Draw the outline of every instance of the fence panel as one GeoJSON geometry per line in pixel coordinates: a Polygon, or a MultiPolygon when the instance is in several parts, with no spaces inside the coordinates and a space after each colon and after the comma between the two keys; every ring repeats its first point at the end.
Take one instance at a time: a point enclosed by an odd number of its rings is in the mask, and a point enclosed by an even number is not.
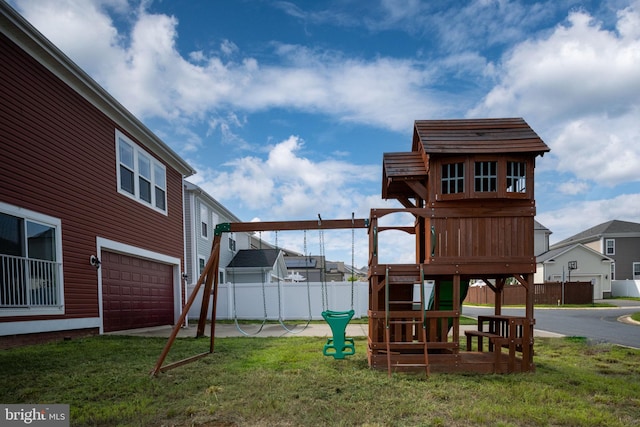
{"type": "MultiPolygon", "coordinates": [[[[322,295],[322,289],[323,285],[319,282],[310,282],[307,289],[307,283],[297,283],[281,282],[279,291],[277,283],[265,284],[267,320],[276,320],[280,317],[284,320],[306,320],[309,316],[309,301],[311,305],[311,316],[313,320],[323,320],[321,314],[323,310],[322,295]]],[[[260,320],[264,318],[265,307],[261,284],[235,284],[225,283],[219,285],[216,319],[234,319],[234,294],[235,296],[235,312],[238,319],[247,319],[260,320]]],[[[350,282],[327,282],[326,286],[328,301],[327,308],[336,311],[349,310],[351,306],[351,291],[352,287],[350,282]]],[[[353,295],[355,318],[366,317],[368,310],[368,282],[355,282],[353,288],[353,295]]],[[[200,313],[203,290],[201,288],[188,314],[191,319],[198,318],[200,313]]],[[[213,301],[211,297],[207,318],[211,319],[213,301]]],[[[188,291],[190,296],[193,290],[193,285],[188,285],[188,291]]]]}
{"type": "MultiPolygon", "coordinates": [[[[534,305],[582,304],[593,304],[593,285],[589,282],[565,282],[564,285],[560,282],[545,282],[544,284],[534,284],[534,305]]],[[[495,301],[494,293],[488,286],[470,286],[465,302],[472,304],[488,304],[493,305],[495,301]]],[[[502,297],[502,305],[525,305],[526,301],[526,289],[521,285],[507,285],[503,288],[502,297]]]]}

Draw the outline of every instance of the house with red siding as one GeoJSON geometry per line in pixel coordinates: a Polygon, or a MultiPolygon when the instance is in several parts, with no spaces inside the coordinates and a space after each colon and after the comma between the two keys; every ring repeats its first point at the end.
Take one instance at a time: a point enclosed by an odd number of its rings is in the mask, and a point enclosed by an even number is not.
{"type": "Polygon", "coordinates": [[[0,348],[23,342],[34,342],[57,337],[68,337],[175,323],[181,311],[183,299],[184,244],[183,179],[196,171],[5,2],[0,2],[0,159],[0,348]]]}

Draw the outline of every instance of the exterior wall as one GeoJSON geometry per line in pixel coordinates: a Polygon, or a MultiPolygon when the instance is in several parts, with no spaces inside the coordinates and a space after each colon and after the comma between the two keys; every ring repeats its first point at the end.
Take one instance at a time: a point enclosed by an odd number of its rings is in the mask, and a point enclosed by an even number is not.
{"type": "Polygon", "coordinates": [[[609,256],[615,260],[616,278],[618,280],[633,280],[633,262],[640,262],[640,238],[636,237],[606,237],[606,239],[615,239],[615,255],[609,256]]]}
{"type": "MultiPolygon", "coordinates": [[[[200,275],[199,266],[199,259],[208,260],[211,253],[215,228],[219,223],[239,222],[239,220],[224,209],[212,198],[202,190],[190,183],[185,183],[185,211],[186,271],[188,275],[188,283],[191,285],[196,283],[200,275]],[[208,228],[207,238],[203,237],[201,230],[201,206],[206,206],[208,216],[207,220],[208,228]]],[[[248,233],[234,233],[235,243],[235,251],[231,250],[229,245],[230,233],[223,233],[221,243],[219,265],[219,271],[226,277],[225,269],[237,251],[250,248],[250,239],[248,233]]],[[[225,281],[230,280],[225,277],[225,281]]]]}
{"type": "Polygon", "coordinates": [[[549,250],[549,235],[550,233],[546,230],[542,230],[536,229],[534,232],[534,255],[537,256],[549,250]]]}
{"type": "Polygon", "coordinates": [[[183,260],[182,175],[160,159],[166,167],[167,216],[118,193],[117,179],[115,132],[117,128],[150,154],[155,155],[142,141],[137,140],[3,35],[0,37],[0,114],[3,118],[0,124],[0,140],[3,150],[0,160],[0,201],[58,218],[62,224],[62,238],[65,314],[61,316],[28,316],[0,318],[0,322],[45,320],[92,319],[73,323],[74,327],[95,327],[99,315],[98,270],[89,264],[89,255],[98,255],[96,239],[100,237],[183,260]]]}
{"type": "Polygon", "coordinates": [[[604,253],[604,248],[603,248],[601,240],[597,240],[595,241],[584,243],[583,244],[587,247],[601,253],[604,253]]]}
{"type": "Polygon", "coordinates": [[[594,285],[594,299],[601,299],[611,294],[610,262],[603,262],[601,256],[586,249],[577,248],[562,254],[556,257],[554,262],[545,262],[544,265],[543,281],[536,280],[535,283],[562,281],[562,280],[576,282],[592,282],[594,285]],[[568,266],[569,261],[576,261],[579,269],[571,271],[569,275],[568,266]]]}

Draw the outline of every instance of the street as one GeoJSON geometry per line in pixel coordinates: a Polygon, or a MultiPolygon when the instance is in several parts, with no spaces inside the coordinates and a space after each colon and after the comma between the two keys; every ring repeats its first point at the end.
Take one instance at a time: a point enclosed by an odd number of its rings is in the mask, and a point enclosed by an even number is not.
{"type": "MultiPolygon", "coordinates": [[[[606,300],[600,302],[612,303],[620,306],[615,308],[566,308],[562,309],[548,308],[535,308],[534,315],[536,320],[535,329],[556,333],[567,336],[580,336],[585,337],[594,342],[606,342],[629,347],[640,348],[640,326],[617,321],[620,316],[627,315],[640,311],[640,301],[606,300]]],[[[493,307],[487,307],[463,306],[463,315],[474,317],[480,315],[493,313],[493,307]]],[[[502,314],[518,316],[524,316],[524,308],[503,308],[502,314]]]]}

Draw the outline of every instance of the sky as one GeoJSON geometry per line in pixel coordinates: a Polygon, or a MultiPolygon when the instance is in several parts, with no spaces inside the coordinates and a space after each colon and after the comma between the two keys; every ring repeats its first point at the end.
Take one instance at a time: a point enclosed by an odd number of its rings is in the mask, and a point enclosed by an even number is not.
{"type": "MultiPolygon", "coordinates": [[[[23,16],[199,172],[187,179],[201,187],[243,221],[279,221],[351,218],[368,218],[372,208],[399,207],[395,202],[381,200],[382,158],[384,152],[410,151],[414,120],[501,117],[523,117],[552,150],[536,160],[536,219],[552,231],[551,244],[613,218],[640,223],[640,0],[548,1],[473,0],[465,1],[369,0],[268,1],[264,0],[9,0],[23,16]]],[[[351,263],[351,235],[349,231],[324,233],[326,257],[351,263]]],[[[414,262],[414,248],[403,236],[389,235],[383,262],[414,262]]],[[[368,237],[363,229],[355,233],[355,266],[366,266],[368,237]]],[[[278,245],[304,252],[301,235],[280,233],[278,245]]],[[[307,235],[307,254],[321,251],[318,232],[307,235]]],[[[405,217],[389,218],[392,224],[412,223],[405,217]]],[[[264,238],[274,243],[275,233],[264,238]]]]}

